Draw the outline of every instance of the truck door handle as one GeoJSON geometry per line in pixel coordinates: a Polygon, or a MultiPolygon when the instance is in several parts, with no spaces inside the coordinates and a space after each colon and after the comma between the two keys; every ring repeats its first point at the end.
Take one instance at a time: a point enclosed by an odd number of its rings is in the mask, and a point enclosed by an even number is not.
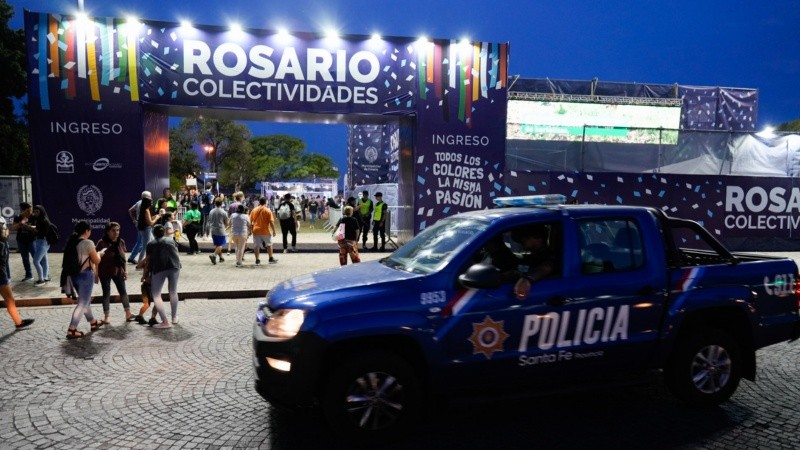
{"type": "Polygon", "coordinates": [[[653,295],[656,293],[656,289],[651,286],[645,286],[640,289],[637,293],[637,295],[642,296],[648,296],[653,295]]]}
{"type": "Polygon", "coordinates": [[[568,304],[572,302],[572,299],[570,298],[565,297],[561,296],[554,296],[549,299],[547,303],[551,306],[562,306],[568,304]]]}

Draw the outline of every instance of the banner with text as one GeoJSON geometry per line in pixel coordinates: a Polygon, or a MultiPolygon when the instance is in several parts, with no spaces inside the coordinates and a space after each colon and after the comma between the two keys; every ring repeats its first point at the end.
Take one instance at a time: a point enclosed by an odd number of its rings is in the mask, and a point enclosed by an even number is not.
{"type": "MultiPolygon", "coordinates": [[[[513,195],[525,195],[559,193],[575,199],[580,203],[651,206],[662,210],[672,216],[694,220],[702,224],[719,239],[727,243],[739,243],[746,239],[775,239],[800,240],[800,183],[792,178],[656,174],[607,173],[523,172],[509,171],[506,181],[513,195]]],[[[747,246],[757,250],[758,242],[751,242],[747,246]]]]}
{"type": "Polygon", "coordinates": [[[419,54],[418,64],[425,69],[425,76],[420,78],[420,95],[417,119],[417,136],[415,158],[415,231],[420,231],[441,218],[461,212],[491,207],[491,199],[503,192],[502,181],[505,158],[505,125],[506,121],[508,45],[482,43],[466,44],[454,41],[440,41],[436,40],[419,54]]]}

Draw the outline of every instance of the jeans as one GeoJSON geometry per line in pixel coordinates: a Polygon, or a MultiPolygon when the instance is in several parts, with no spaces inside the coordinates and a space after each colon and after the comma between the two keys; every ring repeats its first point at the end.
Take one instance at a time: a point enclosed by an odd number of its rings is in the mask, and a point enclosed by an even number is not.
{"type": "Polygon", "coordinates": [[[171,316],[173,323],[177,317],[178,300],[177,285],[180,272],[180,269],[176,268],[172,269],[168,269],[152,274],[151,279],[151,291],[156,310],[159,314],[162,321],[167,320],[161,295],[162,288],[165,280],[168,282],[168,289],[171,307],[171,316]]]}
{"type": "Polygon", "coordinates": [[[136,242],[128,256],[128,262],[137,262],[137,257],[143,250],[141,235],[137,231],[137,237],[136,242]]]}
{"type": "Polygon", "coordinates": [[[117,277],[100,278],[100,283],[102,288],[103,302],[103,310],[105,314],[108,314],[110,310],[110,305],[111,283],[113,281],[116,287],[125,311],[129,311],[130,309],[129,298],[126,289],[125,280],[120,276],[115,276],[117,277]]]}
{"type": "Polygon", "coordinates": [[[148,243],[153,240],[152,227],[148,226],[143,230],[138,230],[138,240],[142,240],[142,246],[141,251],[139,255],[138,262],[142,261],[146,255],[146,248],[148,243]]]}
{"type": "Polygon", "coordinates": [[[49,266],[48,257],[49,245],[45,239],[36,239],[33,243],[33,265],[37,273],[38,280],[45,280],[49,279],[49,266]]]}
{"type": "Polygon", "coordinates": [[[86,317],[87,321],[92,322],[94,319],[91,309],[91,301],[94,278],[94,274],[92,270],[85,270],[76,275],[72,276],[72,283],[78,293],[78,302],[73,311],[69,328],[73,329],[77,327],[82,315],[86,317]]]}
{"type": "Polygon", "coordinates": [[[17,242],[18,250],[21,256],[25,274],[25,278],[31,278],[32,276],[31,262],[30,260],[33,253],[33,242],[22,242],[18,240],[17,242]]]}

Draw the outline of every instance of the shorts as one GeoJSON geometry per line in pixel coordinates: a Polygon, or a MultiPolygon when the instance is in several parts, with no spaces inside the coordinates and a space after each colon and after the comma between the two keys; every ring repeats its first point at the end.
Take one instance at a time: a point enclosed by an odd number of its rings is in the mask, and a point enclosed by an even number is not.
{"type": "Polygon", "coordinates": [[[253,235],[253,241],[256,248],[260,248],[263,242],[263,244],[268,247],[272,245],[272,238],[271,234],[266,234],[268,235],[253,235]]]}
{"type": "Polygon", "coordinates": [[[227,245],[227,240],[225,235],[212,235],[213,246],[223,246],[227,245]]]}
{"type": "Polygon", "coordinates": [[[9,279],[3,277],[1,278],[0,279],[0,287],[11,284],[9,279]]]}

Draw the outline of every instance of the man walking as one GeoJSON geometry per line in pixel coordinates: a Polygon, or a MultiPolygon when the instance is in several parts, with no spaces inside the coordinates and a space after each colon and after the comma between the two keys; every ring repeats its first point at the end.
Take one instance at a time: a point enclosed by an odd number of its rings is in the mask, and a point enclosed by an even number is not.
{"type": "Polygon", "coordinates": [[[262,245],[265,246],[269,256],[268,263],[273,264],[277,262],[273,255],[272,237],[276,235],[274,220],[272,213],[266,205],[267,199],[263,196],[259,198],[259,206],[253,209],[250,214],[250,218],[253,228],[253,235],[255,259],[256,264],[260,265],[260,253],[262,245]]]}
{"type": "MultiPolygon", "coordinates": [[[[129,208],[128,213],[129,217],[133,223],[134,227],[138,229],[138,218],[142,199],[147,198],[152,198],[150,191],[143,191],[140,199],[129,208]]],[[[141,233],[137,233],[137,239],[128,257],[127,262],[130,264],[137,264],[137,256],[144,251],[141,233]]]]}
{"type": "Polygon", "coordinates": [[[226,238],[226,230],[229,224],[229,218],[227,213],[223,208],[223,200],[219,197],[214,200],[215,208],[209,213],[208,218],[210,232],[215,250],[209,257],[213,265],[216,265],[218,257],[220,262],[224,262],[222,251],[223,247],[227,245],[226,238]]]}

